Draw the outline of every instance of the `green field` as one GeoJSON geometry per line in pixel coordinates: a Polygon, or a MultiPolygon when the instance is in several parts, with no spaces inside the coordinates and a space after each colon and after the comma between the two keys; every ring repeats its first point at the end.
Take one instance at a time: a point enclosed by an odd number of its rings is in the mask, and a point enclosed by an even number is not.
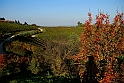
{"type": "MultiPolygon", "coordinates": [[[[76,49],[77,48],[78,50],[79,46],[79,40],[80,34],[83,30],[82,27],[41,27],[43,30],[43,32],[38,34],[36,34],[36,36],[32,38],[30,34],[33,34],[32,31],[22,32],[24,33],[20,34],[21,35],[14,38],[13,37],[13,41],[5,45],[6,51],[8,52],[12,52],[20,55],[21,53],[21,56],[24,56],[25,52],[25,49],[29,50],[33,52],[33,54],[38,54],[40,51],[40,49],[43,49],[45,45],[45,49],[47,44],[48,44],[52,47],[52,46],[56,48],[56,46],[52,45],[52,42],[57,44],[58,42],[60,46],[63,46],[68,48],[70,46],[78,46],[74,48],[76,49]],[[23,46],[23,44],[26,45],[28,46],[23,46]],[[22,50],[17,50],[17,49],[21,49],[22,50]],[[14,44],[15,42],[16,44],[16,45],[14,44]],[[45,41],[47,42],[44,42],[45,41]]],[[[52,48],[47,48],[47,49],[51,49],[52,48]]],[[[77,53],[76,51],[75,53],[77,53]]]]}
{"type": "Polygon", "coordinates": [[[81,31],[82,33],[82,27],[51,27],[47,28],[47,27],[43,29],[46,30],[42,33],[36,35],[36,37],[40,39],[44,39],[57,40],[65,40],[65,41],[69,40],[70,37],[73,33],[73,35],[77,35],[79,38],[81,31]]]}
{"type": "Polygon", "coordinates": [[[2,39],[2,38],[7,38],[8,36],[11,36],[17,33],[16,32],[20,32],[20,31],[30,31],[30,30],[37,30],[37,27],[36,26],[31,26],[31,25],[22,25],[22,24],[17,24],[17,23],[7,23],[7,22],[4,23],[4,22],[0,22],[0,39],[2,39]],[[7,36],[7,37],[6,36],[7,36]]]}

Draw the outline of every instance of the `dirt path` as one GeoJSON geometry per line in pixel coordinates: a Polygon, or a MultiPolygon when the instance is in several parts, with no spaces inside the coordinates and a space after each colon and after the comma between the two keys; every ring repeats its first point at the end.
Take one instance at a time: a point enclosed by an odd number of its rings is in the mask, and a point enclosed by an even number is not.
{"type": "MultiPolygon", "coordinates": [[[[18,35],[26,33],[28,31],[23,31],[25,32],[21,32],[17,34],[13,35],[10,37],[9,37],[2,42],[0,44],[0,54],[2,54],[7,55],[7,54],[3,49],[3,43],[10,40],[12,38],[18,35]]],[[[39,28],[38,28],[42,33],[43,31],[43,29],[39,28]]],[[[32,35],[32,37],[35,37],[35,35],[32,35]]]]}
{"type": "Polygon", "coordinates": [[[3,49],[3,41],[0,45],[0,54],[2,54],[6,55],[7,54],[3,49]]]}
{"type": "Polygon", "coordinates": [[[10,40],[12,38],[16,36],[14,35],[10,37],[9,37],[6,39],[1,43],[0,44],[0,54],[2,54],[7,55],[7,54],[3,49],[3,43],[10,40]]]}

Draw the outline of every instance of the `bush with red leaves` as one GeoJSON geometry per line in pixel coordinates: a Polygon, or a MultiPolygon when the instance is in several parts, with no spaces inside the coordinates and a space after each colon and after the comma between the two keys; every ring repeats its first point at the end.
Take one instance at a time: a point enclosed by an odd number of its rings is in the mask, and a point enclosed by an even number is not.
{"type": "MultiPolygon", "coordinates": [[[[96,64],[99,71],[99,72],[94,75],[98,82],[103,83],[120,82],[118,83],[124,82],[122,79],[122,78],[124,75],[123,67],[122,66],[124,62],[124,58],[122,58],[124,53],[124,27],[123,12],[122,14],[118,13],[117,14],[114,19],[114,23],[113,24],[109,24],[109,15],[101,12],[97,15],[96,16],[96,21],[95,26],[94,28],[91,24],[92,20],[92,14],[89,12],[88,14],[89,18],[85,23],[86,27],[82,33],[80,35],[80,41],[82,45],[80,48],[80,53],[76,55],[73,57],[71,57],[75,59],[74,60],[78,61],[79,65],[80,66],[78,66],[82,73],[83,74],[78,74],[80,75],[84,74],[84,72],[88,71],[86,67],[85,69],[84,63],[85,65],[88,61],[88,56],[93,56],[95,61],[94,60],[94,64],[96,64]],[[116,80],[117,79],[119,80],[116,80]]],[[[90,73],[87,78],[86,77],[82,77],[81,79],[85,78],[87,79],[90,77],[90,73]]],[[[92,67],[91,65],[90,67],[92,67]]],[[[91,83],[91,81],[89,82],[91,83]]]]}

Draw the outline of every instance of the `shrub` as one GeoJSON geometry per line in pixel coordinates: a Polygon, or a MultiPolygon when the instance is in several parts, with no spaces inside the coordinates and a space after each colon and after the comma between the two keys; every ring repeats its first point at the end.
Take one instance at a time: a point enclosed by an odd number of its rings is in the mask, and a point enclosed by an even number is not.
{"type": "Polygon", "coordinates": [[[122,66],[124,64],[120,63],[121,65],[118,65],[120,64],[116,62],[119,62],[121,60],[123,63],[123,60],[119,58],[117,60],[116,57],[118,56],[122,56],[122,55],[124,52],[124,47],[123,49],[124,43],[123,44],[124,37],[123,32],[124,34],[124,30],[123,26],[124,26],[123,14],[117,13],[117,15],[115,16],[113,25],[110,25],[109,22],[109,15],[107,14],[103,14],[101,11],[96,17],[96,21],[95,26],[94,28],[91,24],[92,20],[92,14],[89,12],[88,14],[89,18],[85,23],[86,27],[83,33],[81,33],[80,40],[82,45],[81,45],[80,49],[80,53],[73,57],[72,58],[76,61],[77,61],[78,66],[81,71],[79,71],[79,74],[82,82],[82,78],[84,82],[94,82],[94,80],[104,83],[109,82],[116,82],[118,81],[114,79],[118,79],[119,82],[122,82],[122,74],[124,74],[124,71],[122,71],[122,66]],[[90,62],[91,61],[89,57],[88,59],[89,56],[94,58],[94,60],[92,59],[97,66],[97,69],[100,71],[93,74],[95,74],[93,78],[92,76],[93,70],[92,71],[90,70],[93,64],[94,63],[92,63],[88,65],[90,69],[89,70],[87,66],[84,66],[84,62],[86,64],[90,62]],[[117,66],[119,67],[118,70],[112,70],[117,66]],[[87,72],[90,71],[90,73],[87,72]],[[120,73],[119,71],[120,71],[122,72],[120,73]],[[117,74],[118,76],[118,77],[116,76],[117,74]]]}

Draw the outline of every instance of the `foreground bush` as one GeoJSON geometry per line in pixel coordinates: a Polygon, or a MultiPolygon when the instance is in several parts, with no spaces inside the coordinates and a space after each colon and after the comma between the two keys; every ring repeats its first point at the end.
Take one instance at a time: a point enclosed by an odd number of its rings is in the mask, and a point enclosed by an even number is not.
{"type": "Polygon", "coordinates": [[[82,45],[80,48],[80,53],[73,57],[70,57],[76,60],[74,61],[77,61],[78,66],[80,70],[79,73],[81,81],[85,83],[94,83],[98,82],[103,83],[111,83],[115,82],[120,83],[124,82],[124,73],[123,69],[124,63],[124,33],[124,26],[123,13],[117,13],[114,19],[114,23],[112,24],[113,25],[109,24],[109,16],[108,14],[104,14],[101,12],[97,15],[96,16],[96,21],[95,26],[92,26],[91,24],[92,20],[92,16],[90,12],[88,14],[89,18],[86,22],[86,28],[85,28],[83,33],[81,33],[81,35],[80,40],[82,45]]]}

